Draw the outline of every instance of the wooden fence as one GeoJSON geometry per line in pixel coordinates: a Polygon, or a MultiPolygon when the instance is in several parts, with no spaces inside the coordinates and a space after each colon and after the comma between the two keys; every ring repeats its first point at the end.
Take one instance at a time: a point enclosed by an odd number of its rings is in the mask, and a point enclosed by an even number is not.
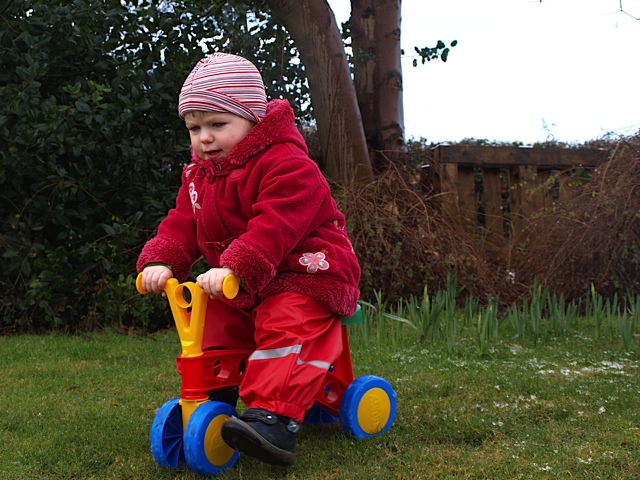
{"type": "Polygon", "coordinates": [[[562,198],[570,184],[567,179],[596,167],[607,160],[608,151],[600,149],[575,149],[473,146],[461,145],[441,145],[433,149],[432,183],[440,193],[441,207],[445,215],[461,220],[468,228],[478,230],[495,246],[504,245],[506,240],[519,236],[530,223],[530,219],[538,212],[551,207],[557,199],[562,198]]]}

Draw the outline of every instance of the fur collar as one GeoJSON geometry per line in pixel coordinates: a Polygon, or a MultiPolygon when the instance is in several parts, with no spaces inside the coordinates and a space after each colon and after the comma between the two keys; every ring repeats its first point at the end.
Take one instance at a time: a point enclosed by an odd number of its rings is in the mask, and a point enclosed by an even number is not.
{"type": "Polygon", "coordinates": [[[238,143],[232,151],[223,159],[215,164],[200,157],[191,149],[192,160],[197,166],[205,171],[207,177],[212,181],[216,171],[221,172],[244,164],[251,158],[274,144],[286,141],[305,143],[295,124],[295,118],[293,110],[287,100],[273,100],[267,104],[266,114],[262,121],[256,124],[246,137],[238,143]]]}

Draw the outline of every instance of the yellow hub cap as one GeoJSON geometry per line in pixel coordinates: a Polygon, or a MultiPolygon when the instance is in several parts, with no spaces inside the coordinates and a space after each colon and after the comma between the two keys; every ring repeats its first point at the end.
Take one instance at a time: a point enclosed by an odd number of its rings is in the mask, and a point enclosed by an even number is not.
{"type": "Polygon", "coordinates": [[[389,397],[383,389],[379,388],[374,388],[367,391],[362,397],[358,405],[357,413],[358,423],[361,429],[367,434],[372,435],[381,431],[388,422],[391,412],[391,405],[389,397]]]}
{"type": "Polygon", "coordinates": [[[229,462],[235,451],[225,443],[221,435],[221,430],[223,425],[229,416],[221,414],[216,416],[210,423],[205,433],[204,444],[205,453],[208,460],[213,466],[222,466],[229,462]]]}

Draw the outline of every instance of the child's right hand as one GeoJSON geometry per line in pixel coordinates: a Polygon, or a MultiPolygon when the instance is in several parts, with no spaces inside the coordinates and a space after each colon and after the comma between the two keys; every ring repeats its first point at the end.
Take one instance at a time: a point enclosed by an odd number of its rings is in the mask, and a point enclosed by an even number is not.
{"type": "Polygon", "coordinates": [[[164,288],[167,280],[173,277],[173,274],[170,268],[160,265],[152,265],[144,268],[142,272],[142,286],[145,291],[151,293],[164,293],[164,288]]]}

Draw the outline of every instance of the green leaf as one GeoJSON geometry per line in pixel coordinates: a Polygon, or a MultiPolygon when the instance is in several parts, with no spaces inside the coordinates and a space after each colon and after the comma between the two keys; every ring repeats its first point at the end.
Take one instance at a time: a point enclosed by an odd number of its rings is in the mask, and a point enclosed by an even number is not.
{"type": "Polygon", "coordinates": [[[102,227],[107,234],[111,235],[115,235],[115,230],[111,225],[105,224],[101,224],[102,227]]]}
{"type": "Polygon", "coordinates": [[[90,113],[91,109],[88,104],[82,101],[75,101],[75,106],[78,111],[82,113],[90,113]]]}

